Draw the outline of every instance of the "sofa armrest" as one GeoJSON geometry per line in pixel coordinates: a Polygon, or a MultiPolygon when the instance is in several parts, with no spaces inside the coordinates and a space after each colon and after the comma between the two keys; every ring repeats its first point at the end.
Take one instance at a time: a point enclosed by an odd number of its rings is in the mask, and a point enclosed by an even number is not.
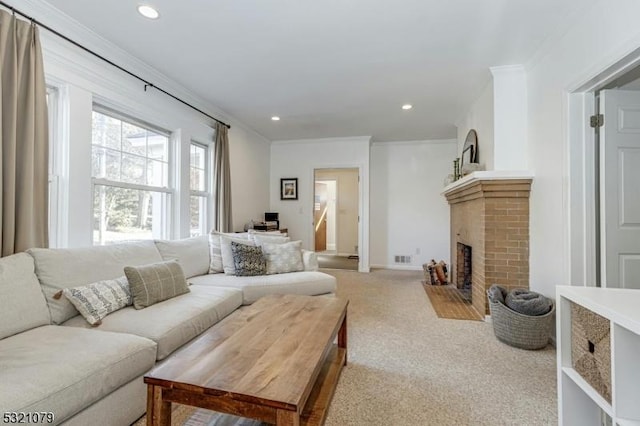
{"type": "Polygon", "coordinates": [[[317,271],[319,267],[318,266],[318,262],[316,253],[314,251],[304,250],[303,248],[302,252],[304,268],[305,271],[317,271]]]}

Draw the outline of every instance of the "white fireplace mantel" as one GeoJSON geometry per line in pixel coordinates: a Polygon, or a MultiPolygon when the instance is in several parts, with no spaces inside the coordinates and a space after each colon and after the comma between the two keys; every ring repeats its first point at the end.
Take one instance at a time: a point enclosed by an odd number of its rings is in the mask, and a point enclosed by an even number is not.
{"type": "Polygon", "coordinates": [[[441,193],[441,194],[445,196],[453,191],[460,190],[469,185],[471,185],[479,181],[488,180],[510,180],[533,179],[533,173],[529,171],[476,171],[446,186],[441,193]]]}

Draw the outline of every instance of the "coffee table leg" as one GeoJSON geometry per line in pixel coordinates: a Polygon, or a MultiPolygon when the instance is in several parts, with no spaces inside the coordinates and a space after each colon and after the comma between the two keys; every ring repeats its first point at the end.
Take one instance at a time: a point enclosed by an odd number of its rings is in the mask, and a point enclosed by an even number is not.
{"type": "Polygon", "coordinates": [[[300,426],[300,414],[294,411],[284,410],[277,410],[276,419],[276,426],[300,426]]]}
{"type": "Polygon", "coordinates": [[[171,402],[162,400],[162,387],[152,385],[148,385],[147,408],[146,418],[147,420],[147,425],[160,426],[169,426],[171,423],[171,402]]]}
{"type": "Polygon", "coordinates": [[[345,313],[345,316],[338,333],[338,346],[339,348],[343,348],[345,351],[345,358],[344,365],[348,364],[347,363],[347,313],[345,313]]]}

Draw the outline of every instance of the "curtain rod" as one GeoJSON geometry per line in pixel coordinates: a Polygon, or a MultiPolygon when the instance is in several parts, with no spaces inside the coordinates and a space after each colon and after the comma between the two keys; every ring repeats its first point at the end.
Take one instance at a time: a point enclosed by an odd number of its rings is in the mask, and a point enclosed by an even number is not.
{"type": "Polygon", "coordinates": [[[136,79],[144,83],[144,90],[147,91],[147,88],[153,88],[161,92],[179,102],[204,115],[218,123],[223,125],[230,129],[230,125],[214,117],[200,109],[165,90],[155,85],[147,80],[119,65],[70,38],[46,25],[32,17],[17,9],[1,0],[0,0],[0,4],[11,11],[14,15],[16,14],[20,15],[35,24],[45,29],[68,42],[90,54],[96,57],[136,79]]]}

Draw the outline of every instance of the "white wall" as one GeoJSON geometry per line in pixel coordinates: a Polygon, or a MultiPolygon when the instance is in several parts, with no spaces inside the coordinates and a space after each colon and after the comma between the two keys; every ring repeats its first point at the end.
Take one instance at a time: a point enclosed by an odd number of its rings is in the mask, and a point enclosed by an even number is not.
{"type": "MultiPolygon", "coordinates": [[[[456,154],[451,160],[452,162],[455,157],[460,157],[467,133],[472,129],[476,129],[478,140],[478,156],[479,162],[484,170],[494,170],[494,91],[493,80],[491,79],[484,88],[465,114],[457,123],[457,133],[458,145],[456,154]]],[[[453,172],[453,166],[451,166],[449,174],[453,172]]]]}
{"type": "MultiPolygon", "coordinates": [[[[331,179],[335,182],[337,194],[335,207],[336,209],[336,218],[335,231],[337,235],[335,251],[341,255],[351,255],[358,254],[356,247],[358,244],[358,216],[359,212],[358,197],[358,171],[353,169],[325,169],[321,170],[316,170],[316,180],[320,179],[325,180],[331,179]]],[[[328,222],[327,227],[327,232],[329,232],[330,227],[328,222]]],[[[327,246],[329,246],[329,240],[327,240],[327,246]]]]}
{"type": "Polygon", "coordinates": [[[633,0],[599,1],[585,6],[583,13],[568,24],[562,38],[546,45],[527,67],[528,95],[528,141],[529,167],[535,174],[531,196],[530,263],[530,287],[549,296],[555,295],[555,285],[569,284],[570,255],[569,236],[569,195],[568,190],[569,160],[567,156],[569,132],[568,125],[568,94],[589,81],[593,77],[640,47],[640,28],[637,24],[637,18],[640,14],[640,2],[633,0]]]}
{"type": "Polygon", "coordinates": [[[527,170],[528,163],[527,156],[527,92],[525,68],[521,65],[508,65],[504,66],[492,67],[491,71],[493,78],[493,112],[494,116],[493,169],[501,171],[508,170],[527,170]]]}
{"type": "MultiPolygon", "coordinates": [[[[40,33],[43,47],[44,63],[47,82],[59,88],[64,126],[60,133],[64,152],[60,178],[62,196],[59,221],[64,228],[58,243],[63,246],[85,246],[91,244],[92,208],[91,159],[91,106],[94,101],[172,132],[172,138],[178,144],[174,154],[177,167],[188,173],[190,140],[212,144],[213,132],[210,119],[153,89],[145,91],[142,83],[42,29],[40,33]]],[[[245,221],[268,209],[269,203],[269,142],[240,123],[143,63],[73,21],[49,5],[31,0],[26,0],[19,6],[23,11],[53,28],[63,32],[76,41],[107,56],[115,62],[148,79],[155,84],[229,123],[232,127],[229,134],[232,175],[233,214],[235,227],[240,229],[245,221]]],[[[188,237],[189,222],[188,213],[188,178],[176,181],[173,237],[188,237]]]]}
{"type": "Polygon", "coordinates": [[[450,227],[449,204],[441,194],[447,174],[452,173],[452,161],[457,155],[457,140],[447,140],[373,143],[371,150],[371,264],[378,267],[420,269],[422,264],[432,259],[449,261],[450,249],[450,227]],[[409,266],[394,264],[394,255],[412,255],[412,262],[409,266]]]}
{"type": "Polygon", "coordinates": [[[270,211],[280,212],[281,227],[287,227],[292,238],[302,240],[304,248],[313,249],[313,214],[314,170],[330,168],[358,168],[360,175],[360,208],[361,230],[359,234],[360,260],[360,271],[368,271],[369,265],[369,171],[370,137],[361,137],[316,139],[292,141],[273,141],[271,147],[271,181],[270,188],[271,200],[270,211]],[[298,178],[298,200],[280,200],[280,178],[298,178]]]}

